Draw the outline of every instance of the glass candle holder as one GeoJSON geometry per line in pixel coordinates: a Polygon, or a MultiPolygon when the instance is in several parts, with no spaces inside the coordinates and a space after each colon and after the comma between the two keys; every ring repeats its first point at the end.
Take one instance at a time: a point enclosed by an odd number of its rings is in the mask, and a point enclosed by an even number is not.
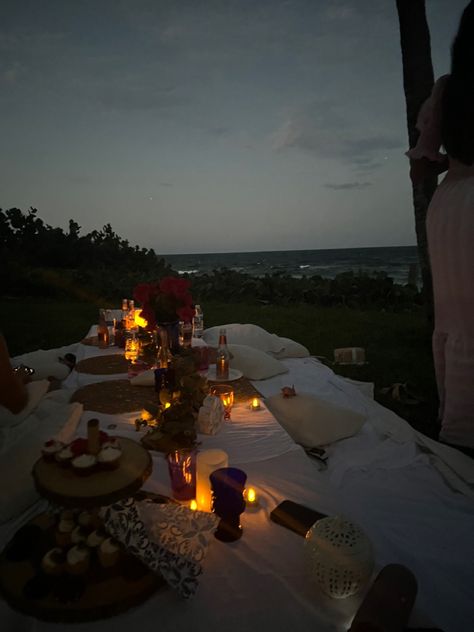
{"type": "Polygon", "coordinates": [[[140,348],[140,341],[134,337],[130,337],[125,340],[125,350],[124,354],[127,361],[135,362],[139,354],[140,348]]]}
{"type": "Polygon", "coordinates": [[[225,414],[223,419],[230,420],[231,416],[231,412],[234,401],[234,392],[232,387],[226,384],[220,384],[214,385],[211,389],[211,395],[218,397],[221,401],[223,405],[225,414]]]}
{"type": "Polygon", "coordinates": [[[190,500],[195,498],[196,494],[196,451],[192,449],[180,449],[172,452],[167,455],[167,460],[173,497],[177,500],[190,500]]]}
{"type": "Polygon", "coordinates": [[[232,542],[238,540],[242,535],[243,530],[240,521],[240,515],[245,509],[245,502],[243,493],[247,476],[245,472],[237,468],[230,467],[216,470],[210,476],[212,495],[212,503],[213,511],[220,517],[220,521],[214,535],[219,540],[225,542],[232,542]]]}

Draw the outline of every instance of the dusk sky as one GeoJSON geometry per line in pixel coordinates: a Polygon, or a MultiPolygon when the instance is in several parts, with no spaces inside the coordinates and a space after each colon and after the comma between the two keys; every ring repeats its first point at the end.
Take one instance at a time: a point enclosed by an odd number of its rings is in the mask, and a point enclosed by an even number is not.
{"type": "MultiPolygon", "coordinates": [[[[71,217],[87,232],[110,222],[117,233],[134,244],[154,248],[158,254],[179,253],[332,248],[415,244],[415,235],[406,150],[407,138],[398,19],[394,0],[0,0],[0,208],[35,206],[45,223],[66,228],[71,217]]],[[[451,43],[467,0],[426,0],[436,77],[449,71],[451,43]]]]}

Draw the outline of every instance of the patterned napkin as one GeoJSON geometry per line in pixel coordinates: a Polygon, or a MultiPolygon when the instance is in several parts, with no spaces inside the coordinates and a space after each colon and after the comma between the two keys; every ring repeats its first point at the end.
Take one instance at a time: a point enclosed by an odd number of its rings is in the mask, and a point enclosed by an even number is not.
{"type": "Polygon", "coordinates": [[[132,497],[104,508],[104,525],[111,535],[124,544],[129,552],[136,556],[152,570],[161,574],[167,583],[178,591],[182,597],[189,598],[195,594],[198,584],[198,577],[202,572],[201,563],[205,556],[211,536],[219,519],[213,514],[190,510],[184,506],[176,504],[158,504],[146,501],[137,503],[132,497]]]}

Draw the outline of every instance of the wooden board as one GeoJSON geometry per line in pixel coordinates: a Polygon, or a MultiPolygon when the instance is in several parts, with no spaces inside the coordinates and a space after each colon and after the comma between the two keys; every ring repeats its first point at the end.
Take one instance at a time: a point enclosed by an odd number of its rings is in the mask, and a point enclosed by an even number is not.
{"type": "Polygon", "coordinates": [[[42,555],[55,546],[53,519],[49,515],[44,513],[33,519],[29,524],[37,525],[41,530],[37,545],[31,557],[21,561],[13,561],[7,557],[8,545],[0,555],[0,590],[7,602],[15,609],[42,620],[72,622],[90,621],[113,616],[141,603],[154,593],[157,589],[166,585],[162,577],[152,572],[137,559],[124,552],[121,560],[113,569],[103,569],[97,560],[93,560],[89,569],[79,581],[83,591],[80,597],[73,601],[64,601],[65,593],[74,581],[73,576],[66,573],[52,580],[50,591],[44,597],[33,599],[24,594],[25,585],[40,572],[40,562],[42,555]]]}
{"type": "Polygon", "coordinates": [[[33,467],[32,473],[38,493],[50,500],[63,506],[88,508],[106,505],[133,494],[139,490],[152,471],[152,460],[148,451],[140,444],[132,440],[121,437],[122,456],[117,469],[96,471],[86,476],[79,476],[71,466],[64,467],[54,462],[48,461],[41,457],[33,467]]]}
{"type": "Polygon", "coordinates": [[[154,386],[135,386],[130,384],[129,380],[111,380],[87,385],[77,390],[73,395],[70,401],[82,403],[85,410],[89,410],[109,414],[119,414],[136,411],[140,411],[148,404],[152,404],[156,406],[158,399],[154,386]]]}
{"type": "Polygon", "coordinates": [[[126,373],[128,372],[128,363],[123,354],[114,354],[112,355],[100,355],[83,359],[75,365],[75,370],[80,373],[85,373],[95,375],[112,375],[126,373]]]}

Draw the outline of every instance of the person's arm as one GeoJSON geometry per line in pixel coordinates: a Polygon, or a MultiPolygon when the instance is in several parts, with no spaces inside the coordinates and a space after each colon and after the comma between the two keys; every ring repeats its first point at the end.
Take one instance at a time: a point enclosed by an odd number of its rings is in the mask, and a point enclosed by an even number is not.
{"type": "Polygon", "coordinates": [[[15,374],[11,365],[7,346],[4,337],[0,333],[0,405],[2,405],[15,414],[21,411],[28,401],[28,393],[22,378],[20,375],[15,374]]]}
{"type": "Polygon", "coordinates": [[[449,168],[449,160],[447,155],[440,152],[442,142],[441,137],[442,97],[448,79],[447,75],[439,78],[433,87],[432,93],[422,106],[419,113],[416,126],[420,133],[416,145],[405,154],[410,158],[410,177],[414,185],[421,183],[427,176],[440,174],[449,168]]]}
{"type": "Polygon", "coordinates": [[[425,178],[431,175],[438,175],[448,170],[449,166],[449,159],[447,155],[441,160],[433,161],[426,158],[414,159],[410,160],[410,176],[412,183],[416,185],[421,183],[425,178]]]}

